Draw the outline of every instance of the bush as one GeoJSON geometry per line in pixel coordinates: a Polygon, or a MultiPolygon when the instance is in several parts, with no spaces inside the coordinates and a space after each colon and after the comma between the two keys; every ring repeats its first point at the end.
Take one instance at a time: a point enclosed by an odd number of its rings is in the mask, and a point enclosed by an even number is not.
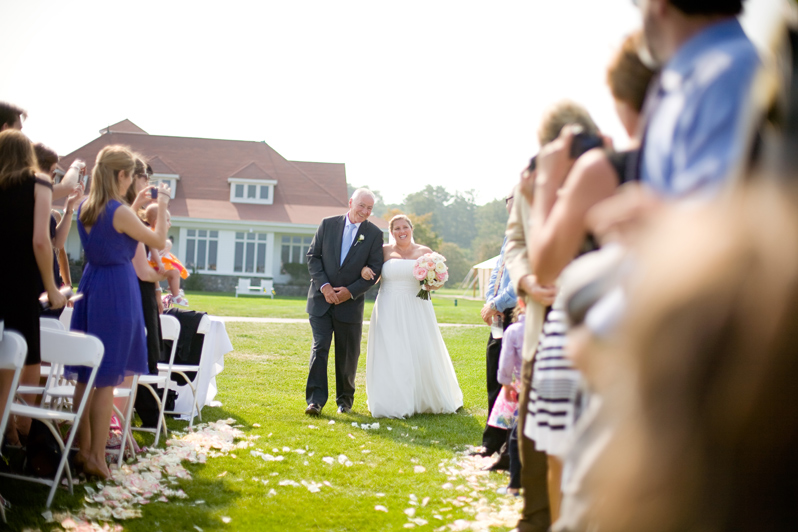
{"type": "Polygon", "coordinates": [[[307,286],[310,282],[310,276],[307,265],[303,263],[284,263],[281,269],[281,273],[289,275],[292,279],[286,284],[302,286],[307,286]]]}
{"type": "Polygon", "coordinates": [[[183,280],[183,286],[184,290],[189,291],[204,291],[204,285],[202,275],[197,272],[195,267],[187,279],[183,280]]]}

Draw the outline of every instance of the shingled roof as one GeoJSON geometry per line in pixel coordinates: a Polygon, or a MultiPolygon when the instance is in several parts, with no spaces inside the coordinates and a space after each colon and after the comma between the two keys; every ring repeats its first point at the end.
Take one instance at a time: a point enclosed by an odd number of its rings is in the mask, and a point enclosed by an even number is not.
{"type": "MultiPolygon", "coordinates": [[[[186,217],[213,220],[248,221],[318,225],[324,217],[343,213],[347,210],[348,200],[345,165],[340,163],[296,162],[287,160],[264,142],[244,141],[150,135],[127,119],[101,130],[101,136],[62,158],[68,162],[81,157],[91,168],[99,150],[108,145],[119,144],[127,146],[149,160],[155,173],[180,175],[175,197],[170,203],[170,211],[174,218],[186,217]],[[274,204],[268,205],[230,203],[230,177],[249,179],[274,179],[278,182],[274,189],[274,204]]],[[[383,229],[387,223],[375,216],[372,221],[383,229]]]]}

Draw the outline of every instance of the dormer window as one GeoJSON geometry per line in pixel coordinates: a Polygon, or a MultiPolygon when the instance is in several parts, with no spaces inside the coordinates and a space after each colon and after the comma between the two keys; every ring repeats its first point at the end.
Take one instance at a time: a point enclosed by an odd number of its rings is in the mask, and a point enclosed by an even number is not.
{"type": "Polygon", "coordinates": [[[171,192],[170,196],[172,200],[175,198],[177,183],[179,179],[179,175],[173,174],[154,173],[151,177],[151,184],[156,185],[165,184],[170,187],[171,192]]]}
{"type": "Polygon", "coordinates": [[[277,183],[277,180],[230,178],[227,180],[231,184],[230,193],[230,202],[235,203],[264,204],[268,205],[273,204],[274,187],[277,183]]]}

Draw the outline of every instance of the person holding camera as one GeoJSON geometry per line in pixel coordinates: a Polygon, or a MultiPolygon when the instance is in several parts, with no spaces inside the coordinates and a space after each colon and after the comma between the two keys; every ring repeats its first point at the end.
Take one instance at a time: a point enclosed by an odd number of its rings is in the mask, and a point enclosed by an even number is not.
{"type": "MultiPolygon", "coordinates": [[[[125,193],[134,179],[135,157],[127,148],[120,146],[107,146],[98,153],[91,177],[92,184],[88,197],[80,206],[78,212],[78,231],[84,248],[87,263],[79,288],[84,297],[75,303],[70,329],[95,335],[103,342],[105,352],[92,389],[86,389],[90,368],[69,366],[65,367],[65,376],[77,375],[74,403],[78,403],[85,392],[91,394],[78,433],[79,450],[74,463],[88,475],[106,478],[111,475],[104,459],[112,412],[114,388],[122,383],[126,376],[148,373],[147,353],[141,295],[132,261],[140,241],[156,249],[165,247],[167,226],[160,223],[157,231],[150,230],[124,202],[125,193]]],[[[164,222],[170,197],[168,187],[162,186],[158,199],[160,221],[164,222]]]]}
{"type": "MultiPolygon", "coordinates": [[[[506,229],[507,245],[505,256],[506,263],[517,297],[523,299],[527,307],[522,351],[521,384],[517,432],[519,453],[522,466],[521,473],[521,482],[524,507],[516,529],[521,532],[546,532],[551,524],[550,506],[547,485],[547,459],[545,453],[536,449],[535,442],[525,435],[529,405],[528,396],[533,375],[533,361],[538,345],[547,307],[553,302],[556,291],[553,286],[541,285],[534,275],[527,250],[531,247],[537,229],[529,223],[531,203],[518,186],[506,229]]],[[[566,125],[579,124],[588,132],[597,133],[597,127],[587,111],[581,106],[569,101],[563,101],[552,106],[545,114],[538,131],[539,145],[545,146],[556,139],[566,125]]],[[[527,169],[524,173],[532,173],[534,178],[534,169],[527,169]]]]}

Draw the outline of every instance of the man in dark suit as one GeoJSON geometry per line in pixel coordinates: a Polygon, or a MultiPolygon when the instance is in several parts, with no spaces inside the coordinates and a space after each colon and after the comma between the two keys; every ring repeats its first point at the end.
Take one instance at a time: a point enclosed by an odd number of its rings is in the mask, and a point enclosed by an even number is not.
{"type": "Polygon", "coordinates": [[[357,189],[349,201],[349,211],[345,214],[324,219],[317,230],[307,255],[307,262],[311,280],[306,310],[308,314],[313,335],[313,342],[306,391],[307,408],[304,412],[309,415],[319,415],[328,398],[327,362],[333,335],[335,340],[336,401],[339,414],[351,411],[354,399],[356,371],[360,352],[364,306],[364,293],[377,281],[383,265],[383,232],[368,220],[375,201],[373,193],[367,189],[357,189]],[[367,265],[376,273],[369,282],[361,277],[361,269],[367,265]]]}

